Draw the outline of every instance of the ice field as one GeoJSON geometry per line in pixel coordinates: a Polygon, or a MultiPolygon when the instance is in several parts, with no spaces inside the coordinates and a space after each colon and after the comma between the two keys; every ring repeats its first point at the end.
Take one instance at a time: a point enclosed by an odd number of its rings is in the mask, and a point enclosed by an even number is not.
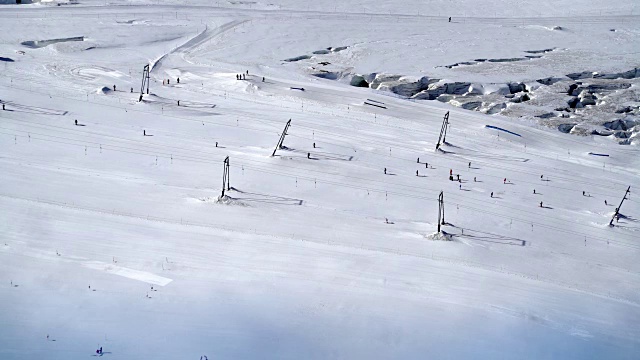
{"type": "MultiPolygon", "coordinates": [[[[622,73],[640,66],[640,18],[636,2],[549,1],[518,3],[500,0],[476,1],[290,1],[105,1],[88,0],[0,6],[0,183],[0,359],[82,359],[102,356],[112,359],[431,359],[640,359],[640,134],[640,125],[630,126],[627,146],[617,136],[567,134],[535,121],[527,108],[509,104],[504,113],[491,115],[432,100],[408,99],[383,86],[377,89],[349,85],[354,74],[381,74],[416,80],[426,76],[450,83],[510,84],[580,72],[622,73]],[[149,65],[149,93],[140,97],[144,65],[149,65]],[[435,151],[446,113],[449,118],[445,142],[435,151]],[[444,224],[438,234],[439,194],[443,194],[444,224]],[[481,58],[501,60],[454,67],[445,66],[481,58]],[[229,189],[221,196],[227,156],[229,189]],[[536,53],[525,61],[501,61],[536,53]],[[276,146],[290,120],[282,148],[276,146]],[[609,224],[624,196],[619,217],[609,224]]],[[[632,109],[618,118],[636,122],[640,105],[638,77],[611,81],[629,83],[586,109],[597,115],[598,106],[632,109]]],[[[566,89],[551,88],[531,95],[538,109],[553,98],[566,103],[566,89]]]]}

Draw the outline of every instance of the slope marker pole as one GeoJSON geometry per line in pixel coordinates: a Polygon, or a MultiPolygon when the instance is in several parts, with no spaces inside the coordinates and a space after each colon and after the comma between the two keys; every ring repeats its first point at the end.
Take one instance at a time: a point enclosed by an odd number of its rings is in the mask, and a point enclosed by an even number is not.
{"type": "Polygon", "coordinates": [[[439,234],[441,231],[441,225],[445,225],[444,210],[444,206],[443,191],[441,191],[438,198],[439,209],[438,218],[438,225],[437,230],[439,234]]]}

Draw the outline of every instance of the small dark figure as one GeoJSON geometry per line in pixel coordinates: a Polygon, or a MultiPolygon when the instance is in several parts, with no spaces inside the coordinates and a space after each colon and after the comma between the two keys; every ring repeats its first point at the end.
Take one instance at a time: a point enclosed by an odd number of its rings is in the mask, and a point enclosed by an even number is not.
{"type": "Polygon", "coordinates": [[[265,77],[262,77],[262,82],[265,82],[265,77]]]}
{"type": "Polygon", "coordinates": [[[131,87],[130,90],[131,93],[133,93],[133,87],[131,87]]]}
{"type": "Polygon", "coordinates": [[[420,163],[419,158],[418,156],[417,161],[417,163],[420,163]]]}
{"type": "Polygon", "coordinates": [[[387,174],[387,170],[388,169],[384,168],[384,174],[387,174]]]}
{"type": "Polygon", "coordinates": [[[582,195],[585,196],[585,191],[582,191],[582,195]]]}
{"type": "Polygon", "coordinates": [[[249,71],[247,69],[246,71],[246,75],[249,75],[249,71]]]}
{"type": "Polygon", "coordinates": [[[143,97],[142,93],[139,98],[139,102],[141,102],[143,97]]]}
{"type": "Polygon", "coordinates": [[[308,153],[307,156],[308,159],[310,159],[310,153],[308,153]]]}
{"type": "Polygon", "coordinates": [[[216,149],[218,146],[218,142],[216,142],[215,145],[216,149]]]}
{"type": "Polygon", "coordinates": [[[416,176],[419,176],[419,172],[420,171],[416,170],[416,176]]]}
{"type": "Polygon", "coordinates": [[[449,17],[448,21],[450,24],[451,20],[451,17],[449,17]]]}
{"type": "Polygon", "coordinates": [[[167,79],[167,85],[171,84],[170,83],[170,79],[167,79]]]}
{"type": "Polygon", "coordinates": [[[246,77],[244,73],[243,76],[243,80],[246,80],[246,77]]]}
{"type": "Polygon", "coordinates": [[[103,352],[102,347],[101,346],[99,350],[101,355],[103,352]]]}
{"type": "Polygon", "coordinates": [[[143,130],[143,136],[146,136],[146,130],[143,130]]]}
{"type": "Polygon", "coordinates": [[[177,100],[177,106],[180,106],[180,100],[177,100]]]}
{"type": "Polygon", "coordinates": [[[113,90],[115,93],[116,89],[116,85],[113,85],[113,90]]]}
{"type": "Polygon", "coordinates": [[[534,188],[533,190],[533,194],[536,194],[536,190],[534,188]]]}
{"type": "Polygon", "coordinates": [[[492,191],[490,195],[491,197],[492,199],[493,197],[493,193],[492,191]]]}
{"type": "Polygon", "coordinates": [[[460,181],[460,176],[461,175],[457,174],[457,181],[460,181]]]}
{"type": "Polygon", "coordinates": [[[75,121],[75,124],[77,127],[78,123],[77,118],[75,121]]]}
{"type": "Polygon", "coordinates": [[[451,181],[453,181],[453,177],[451,174],[449,177],[450,182],[451,181]]]}
{"type": "Polygon", "coordinates": [[[604,200],[605,205],[608,205],[606,200],[604,200]]]}
{"type": "Polygon", "coordinates": [[[239,80],[238,74],[236,74],[236,80],[239,80]]]}
{"type": "Polygon", "coordinates": [[[503,184],[506,184],[507,179],[505,177],[503,180],[503,184]]]}
{"type": "Polygon", "coordinates": [[[474,182],[476,182],[476,177],[474,177],[474,182]]]}
{"type": "Polygon", "coordinates": [[[316,144],[315,141],[313,144],[313,148],[316,148],[316,144]]]}
{"type": "Polygon", "coordinates": [[[452,174],[452,169],[450,169],[450,177],[452,174]]]}
{"type": "Polygon", "coordinates": [[[543,179],[543,175],[541,175],[540,177],[541,181],[543,179]]]}
{"type": "Polygon", "coordinates": [[[177,81],[178,85],[180,83],[180,79],[178,76],[177,81]]]}
{"type": "Polygon", "coordinates": [[[459,185],[459,190],[461,190],[461,185],[459,185]]]}
{"type": "Polygon", "coordinates": [[[540,207],[543,207],[543,203],[542,200],[540,203],[540,207]]]}
{"type": "Polygon", "coordinates": [[[3,102],[2,106],[2,110],[5,110],[5,105],[3,102]]]}
{"type": "Polygon", "coordinates": [[[468,168],[470,168],[471,164],[471,162],[468,163],[468,168]]]}

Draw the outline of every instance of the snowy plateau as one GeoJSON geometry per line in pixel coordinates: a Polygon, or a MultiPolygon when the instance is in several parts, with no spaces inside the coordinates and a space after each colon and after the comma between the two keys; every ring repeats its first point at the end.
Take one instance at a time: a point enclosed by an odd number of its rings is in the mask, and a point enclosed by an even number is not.
{"type": "Polygon", "coordinates": [[[1,1],[0,9],[0,359],[220,360],[224,359],[640,359],[640,10],[638,1],[552,0],[375,0],[329,1],[133,0],[1,1]]]}

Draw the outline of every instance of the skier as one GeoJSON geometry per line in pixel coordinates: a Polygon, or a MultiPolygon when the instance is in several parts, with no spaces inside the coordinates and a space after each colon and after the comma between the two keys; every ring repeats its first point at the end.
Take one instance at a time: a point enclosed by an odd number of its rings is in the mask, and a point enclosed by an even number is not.
{"type": "Polygon", "coordinates": [[[116,89],[116,85],[113,85],[113,90],[115,93],[116,89]]]}
{"type": "Polygon", "coordinates": [[[476,182],[476,177],[474,177],[474,182],[476,182]]]}
{"type": "Polygon", "coordinates": [[[459,185],[459,190],[461,190],[461,185],[459,185]]]}
{"type": "Polygon", "coordinates": [[[265,77],[262,77],[262,82],[265,82],[265,77]]]}
{"type": "Polygon", "coordinates": [[[246,80],[246,77],[244,73],[243,76],[243,80],[246,80]]]}
{"type": "Polygon", "coordinates": [[[313,148],[316,148],[316,144],[315,141],[313,144],[313,148]]]}
{"type": "Polygon", "coordinates": [[[533,194],[536,194],[536,190],[534,188],[533,190],[533,194]]]}
{"type": "Polygon", "coordinates": [[[425,168],[428,168],[428,163],[425,163],[425,168]]]}
{"type": "Polygon", "coordinates": [[[416,176],[419,176],[419,173],[417,169],[416,172],[416,176]]]}
{"type": "Polygon", "coordinates": [[[246,75],[249,75],[249,71],[247,69],[246,71],[246,75]]]}
{"type": "Polygon", "coordinates": [[[307,158],[310,159],[310,154],[308,151],[307,158]]]}
{"type": "Polygon", "coordinates": [[[417,161],[417,163],[420,163],[419,158],[418,156],[417,161]]]}
{"type": "Polygon", "coordinates": [[[542,176],[541,174],[540,179],[543,180],[543,175],[542,176]]]}
{"type": "Polygon", "coordinates": [[[468,163],[468,168],[470,168],[471,164],[471,162],[468,163]]]}
{"type": "Polygon", "coordinates": [[[450,169],[450,176],[452,176],[452,169],[450,169]]]}
{"type": "Polygon", "coordinates": [[[237,73],[236,76],[236,80],[239,80],[238,75],[237,73]]]}
{"type": "Polygon", "coordinates": [[[177,81],[178,85],[180,83],[180,79],[178,76],[177,81]]]}
{"type": "Polygon", "coordinates": [[[218,142],[215,142],[215,146],[217,149],[218,145],[218,142]]]}
{"type": "Polygon", "coordinates": [[[146,130],[143,130],[143,136],[146,136],[146,130]]]}
{"type": "Polygon", "coordinates": [[[490,195],[491,197],[492,199],[493,197],[493,193],[492,191],[490,195]]]}
{"type": "Polygon", "coordinates": [[[461,175],[457,174],[457,181],[461,182],[460,181],[460,176],[461,175]]]}
{"type": "Polygon", "coordinates": [[[180,106],[180,100],[177,100],[177,106],[180,106]]]}
{"type": "Polygon", "coordinates": [[[582,191],[582,195],[585,196],[585,191],[582,191]]]}
{"type": "Polygon", "coordinates": [[[503,180],[503,184],[506,184],[507,179],[505,177],[503,180]]]}
{"type": "Polygon", "coordinates": [[[2,106],[2,110],[5,110],[5,105],[3,102],[2,106]]]}
{"type": "Polygon", "coordinates": [[[77,119],[75,119],[75,120],[75,124],[77,127],[78,123],[77,119]]]}
{"type": "Polygon", "coordinates": [[[540,203],[540,207],[543,207],[543,203],[542,200],[540,203]]]}
{"type": "Polygon", "coordinates": [[[131,93],[133,93],[133,87],[131,87],[130,90],[131,93]]]}
{"type": "Polygon", "coordinates": [[[101,355],[103,352],[102,347],[101,346],[99,350],[101,355]]]}
{"type": "Polygon", "coordinates": [[[450,17],[449,16],[448,22],[450,23],[452,18],[450,17]]]}
{"type": "Polygon", "coordinates": [[[171,84],[170,83],[170,79],[167,79],[167,85],[171,84]]]}
{"type": "Polygon", "coordinates": [[[384,174],[387,174],[387,170],[388,169],[384,168],[384,174]]]}
{"type": "Polygon", "coordinates": [[[605,205],[608,205],[606,200],[604,200],[605,205]]]}

